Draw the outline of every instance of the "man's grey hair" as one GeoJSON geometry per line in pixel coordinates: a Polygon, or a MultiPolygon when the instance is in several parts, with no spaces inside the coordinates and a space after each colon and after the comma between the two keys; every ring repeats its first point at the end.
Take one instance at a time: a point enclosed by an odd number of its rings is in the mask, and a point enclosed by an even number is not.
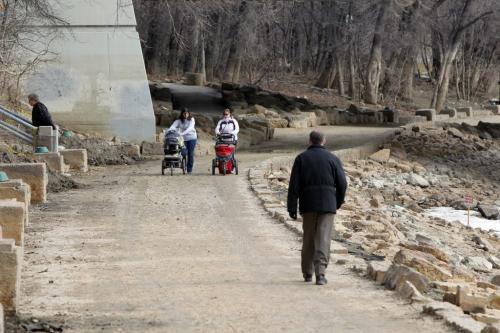
{"type": "Polygon", "coordinates": [[[310,134],[310,141],[311,143],[316,145],[323,144],[324,140],[325,142],[326,137],[324,134],[318,131],[312,131],[310,134]]]}
{"type": "Polygon", "coordinates": [[[28,100],[33,100],[31,101],[39,102],[39,96],[37,94],[33,93],[28,95],[28,100]]]}

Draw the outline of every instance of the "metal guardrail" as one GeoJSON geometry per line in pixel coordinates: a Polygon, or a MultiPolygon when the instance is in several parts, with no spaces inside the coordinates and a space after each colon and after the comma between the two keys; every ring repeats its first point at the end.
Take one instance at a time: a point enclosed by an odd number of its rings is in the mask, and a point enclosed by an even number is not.
{"type": "MultiPolygon", "coordinates": [[[[1,106],[0,107],[0,116],[3,116],[13,121],[17,124],[24,127],[30,132],[37,127],[33,126],[32,122],[18,114],[7,109],[1,106]]],[[[0,120],[0,128],[5,130],[11,134],[29,143],[33,143],[33,134],[26,132],[21,129],[2,120],[0,120]]]]}

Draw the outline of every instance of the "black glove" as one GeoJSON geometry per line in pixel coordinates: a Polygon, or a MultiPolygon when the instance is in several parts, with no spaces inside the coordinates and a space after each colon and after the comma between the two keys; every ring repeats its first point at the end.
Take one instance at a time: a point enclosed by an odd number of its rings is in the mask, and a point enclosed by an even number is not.
{"type": "Polygon", "coordinates": [[[289,212],[289,215],[291,219],[296,220],[297,220],[297,212],[289,212]]]}

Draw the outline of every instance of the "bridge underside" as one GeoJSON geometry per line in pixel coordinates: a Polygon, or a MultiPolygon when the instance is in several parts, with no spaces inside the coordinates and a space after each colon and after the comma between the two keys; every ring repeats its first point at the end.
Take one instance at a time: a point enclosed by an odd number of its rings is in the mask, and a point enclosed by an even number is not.
{"type": "Polygon", "coordinates": [[[71,0],[63,5],[55,6],[58,15],[70,23],[69,26],[39,27],[57,34],[57,39],[51,43],[51,51],[57,55],[55,60],[43,64],[22,83],[26,94],[33,92],[39,94],[42,100],[49,108],[57,123],[79,130],[101,134],[107,136],[118,136],[131,141],[152,140],[155,134],[155,126],[153,108],[138,34],[135,27],[134,11],[131,5],[118,10],[111,5],[113,1],[105,0],[86,2],[71,0]]]}

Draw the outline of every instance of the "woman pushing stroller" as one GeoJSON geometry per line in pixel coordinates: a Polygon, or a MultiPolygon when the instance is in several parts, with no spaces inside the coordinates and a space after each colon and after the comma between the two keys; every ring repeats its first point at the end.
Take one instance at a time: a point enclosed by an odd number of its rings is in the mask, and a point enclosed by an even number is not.
{"type": "Polygon", "coordinates": [[[197,133],[195,127],[195,120],[187,108],[183,108],[178,119],[174,121],[172,125],[168,130],[175,130],[179,131],[184,140],[185,148],[183,155],[186,156],[187,154],[187,173],[191,174],[193,169],[194,163],[194,153],[197,141],[197,133]]]}
{"type": "Polygon", "coordinates": [[[216,155],[212,162],[212,175],[215,175],[215,170],[218,169],[220,174],[224,175],[232,173],[238,174],[238,164],[235,155],[235,150],[237,142],[237,137],[239,130],[239,126],[237,120],[232,117],[230,109],[224,109],[223,117],[218,123],[215,130],[216,135],[215,150],[216,155]]]}
{"type": "Polygon", "coordinates": [[[218,123],[215,130],[216,136],[219,136],[224,134],[233,135],[234,137],[234,143],[236,146],[238,138],[237,136],[239,132],[239,125],[237,121],[232,115],[230,108],[226,108],[223,113],[223,117],[218,123]]]}

